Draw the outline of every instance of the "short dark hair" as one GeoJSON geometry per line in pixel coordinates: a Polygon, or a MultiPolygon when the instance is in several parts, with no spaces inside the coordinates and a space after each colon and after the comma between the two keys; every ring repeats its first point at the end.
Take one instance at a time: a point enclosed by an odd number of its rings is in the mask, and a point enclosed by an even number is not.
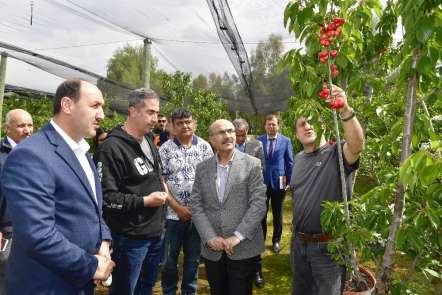
{"type": "Polygon", "coordinates": [[[277,120],[278,125],[280,124],[280,120],[279,116],[278,116],[275,114],[270,114],[266,116],[265,119],[265,124],[268,121],[275,119],[277,120]]]}
{"type": "Polygon", "coordinates": [[[159,100],[159,96],[158,95],[154,90],[141,88],[137,89],[130,92],[128,97],[129,107],[133,107],[144,106],[144,100],[147,99],[155,99],[159,100]]]}
{"type": "Polygon", "coordinates": [[[83,82],[79,79],[69,79],[60,84],[57,89],[54,97],[53,106],[53,114],[55,115],[61,112],[61,101],[63,97],[68,97],[74,101],[78,101],[80,97],[81,83],[83,82]]]}
{"type": "Polygon", "coordinates": [[[109,130],[108,130],[104,128],[100,127],[96,130],[96,134],[94,138],[93,139],[93,147],[95,151],[99,144],[99,142],[98,144],[99,138],[100,136],[105,133],[109,133],[109,130]]]}
{"type": "Polygon", "coordinates": [[[192,113],[190,110],[183,108],[179,108],[174,110],[171,116],[172,123],[173,123],[178,119],[188,118],[192,117],[192,113]]]}

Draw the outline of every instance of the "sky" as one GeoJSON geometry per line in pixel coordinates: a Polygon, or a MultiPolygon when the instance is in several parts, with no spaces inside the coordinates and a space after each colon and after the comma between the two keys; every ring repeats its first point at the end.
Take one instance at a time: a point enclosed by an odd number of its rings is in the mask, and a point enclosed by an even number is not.
{"type": "MultiPolygon", "coordinates": [[[[116,50],[127,44],[141,45],[145,36],[153,40],[152,53],[158,60],[159,68],[171,72],[178,70],[190,72],[195,76],[199,74],[235,72],[220,41],[206,0],[128,0],[124,1],[106,0],[0,0],[0,41],[55,58],[106,77],[106,64],[116,50]],[[31,15],[31,4],[33,8],[31,15]]],[[[281,35],[287,49],[294,47],[296,43],[283,26],[283,11],[289,0],[228,0],[230,9],[249,56],[259,41],[265,41],[271,33],[281,35]]],[[[8,58],[6,83],[49,92],[55,92],[56,87],[63,79],[16,60],[8,58]]]]}

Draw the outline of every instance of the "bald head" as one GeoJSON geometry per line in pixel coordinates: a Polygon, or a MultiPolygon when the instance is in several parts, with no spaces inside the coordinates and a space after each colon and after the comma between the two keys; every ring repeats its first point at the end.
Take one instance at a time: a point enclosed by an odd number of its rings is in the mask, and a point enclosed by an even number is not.
{"type": "Polygon", "coordinates": [[[235,140],[236,142],[235,133],[235,128],[233,124],[229,121],[224,119],[219,119],[212,123],[209,129],[210,142],[211,142],[216,151],[221,152],[231,152],[235,147],[235,140]]]}
{"type": "Polygon", "coordinates": [[[234,128],[233,124],[229,121],[225,119],[219,119],[215,121],[210,125],[210,126],[208,130],[209,132],[209,136],[215,135],[214,132],[215,130],[219,129],[219,127],[225,126],[229,128],[231,128],[230,127],[234,129],[234,128]]]}
{"type": "Polygon", "coordinates": [[[26,111],[22,109],[13,109],[6,114],[5,121],[5,125],[6,135],[11,138],[14,142],[18,144],[24,139],[31,136],[33,132],[33,123],[31,115],[26,111]]]}

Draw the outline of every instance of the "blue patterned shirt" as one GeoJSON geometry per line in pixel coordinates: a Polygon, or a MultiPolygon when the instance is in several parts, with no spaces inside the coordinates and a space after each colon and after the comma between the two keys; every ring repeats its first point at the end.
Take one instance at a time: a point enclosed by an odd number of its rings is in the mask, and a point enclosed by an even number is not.
{"type": "MultiPolygon", "coordinates": [[[[164,173],[168,185],[175,200],[182,205],[188,206],[191,197],[191,193],[195,177],[195,173],[197,164],[213,156],[212,148],[206,141],[199,137],[194,136],[190,147],[184,146],[175,138],[167,141],[160,147],[159,151],[163,166],[163,175],[164,173]]],[[[167,219],[180,220],[176,213],[172,208],[168,207],[167,219]]]]}

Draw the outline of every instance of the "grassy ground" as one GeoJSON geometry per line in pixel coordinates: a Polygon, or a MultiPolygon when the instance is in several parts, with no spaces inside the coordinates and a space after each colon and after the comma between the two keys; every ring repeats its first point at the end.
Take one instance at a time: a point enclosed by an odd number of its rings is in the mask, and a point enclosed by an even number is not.
{"type": "MultiPolygon", "coordinates": [[[[284,205],[284,222],[283,233],[281,243],[281,252],[275,255],[271,250],[272,222],[270,213],[268,217],[268,230],[266,242],[266,249],[263,255],[263,275],[266,283],[263,289],[254,288],[253,295],[281,295],[290,294],[291,290],[291,274],[289,254],[290,252],[290,240],[291,236],[290,229],[292,215],[291,206],[291,197],[287,194],[284,205]]],[[[429,282],[420,275],[416,274],[411,281],[419,285],[415,290],[420,290],[412,294],[426,295],[437,294],[441,294],[434,291],[441,288],[425,282],[429,282]]],[[[210,294],[205,272],[204,265],[200,264],[199,270],[198,289],[198,294],[203,295],[210,294]]],[[[398,277],[404,277],[411,262],[398,255],[394,275],[398,277]]],[[[97,288],[96,295],[108,295],[107,288],[101,286],[97,288]]],[[[160,277],[154,289],[153,294],[158,295],[162,294],[160,282],[160,277]]],[[[373,271],[376,267],[373,262],[362,263],[373,271]]]]}
{"type": "MultiPolygon", "coordinates": [[[[275,295],[290,294],[291,286],[291,274],[289,258],[290,246],[290,239],[291,209],[290,197],[287,195],[284,206],[284,221],[283,234],[281,242],[281,252],[278,254],[274,254],[271,250],[272,222],[271,217],[271,213],[269,214],[267,239],[266,240],[266,249],[263,255],[263,275],[266,283],[263,289],[255,288],[253,295],[275,295]]],[[[210,294],[205,272],[204,264],[200,264],[199,270],[198,289],[198,294],[203,295],[210,294]]],[[[155,287],[153,294],[158,295],[162,294],[161,290],[160,277],[155,287]]],[[[108,294],[106,287],[98,286],[96,293],[98,295],[104,295],[108,294]]]]}

